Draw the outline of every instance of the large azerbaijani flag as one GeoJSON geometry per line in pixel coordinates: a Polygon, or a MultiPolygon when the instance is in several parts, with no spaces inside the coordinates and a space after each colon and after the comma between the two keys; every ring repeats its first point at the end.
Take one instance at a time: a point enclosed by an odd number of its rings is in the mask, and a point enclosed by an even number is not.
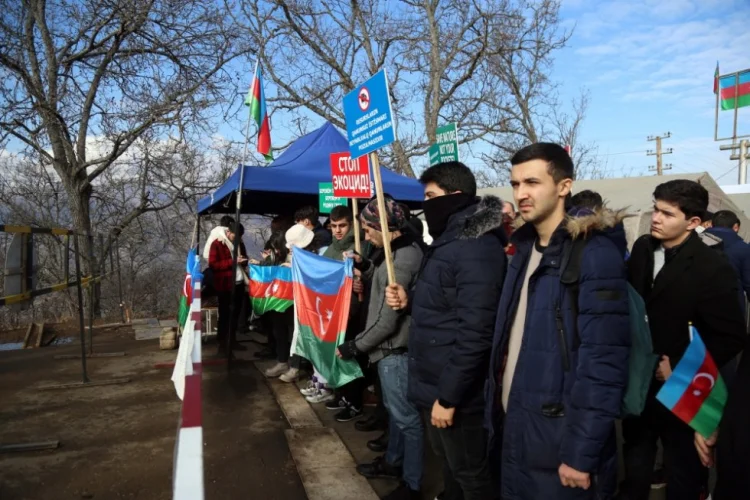
{"type": "Polygon", "coordinates": [[[270,120],[267,111],[261,69],[258,61],[256,65],[252,83],[245,99],[244,104],[248,106],[250,111],[250,116],[256,123],[258,130],[258,134],[257,151],[262,154],[267,161],[274,160],[271,149],[270,120]]]}
{"type": "Polygon", "coordinates": [[[282,312],[286,311],[293,303],[292,271],[290,267],[276,266],[264,266],[250,265],[250,271],[249,292],[253,310],[256,315],[261,315],[269,311],[282,312]]]}
{"type": "Polygon", "coordinates": [[[295,247],[292,260],[292,273],[295,313],[295,340],[293,351],[309,360],[333,388],[340,387],[355,379],[364,376],[356,360],[343,360],[337,357],[336,349],[345,339],[353,282],[353,264],[351,259],[346,259],[342,262],[322,257],[295,247]]]}
{"type": "Polygon", "coordinates": [[[730,110],[746,106],[750,106],[750,70],[744,72],[731,74],[720,77],[718,81],[720,90],[720,100],[721,110],[730,110]]]}
{"type": "Polygon", "coordinates": [[[184,328],[186,322],[188,318],[192,301],[193,284],[194,280],[193,277],[196,272],[196,268],[200,269],[198,265],[199,262],[197,254],[197,250],[194,248],[189,251],[186,263],[186,273],[183,284],[182,292],[179,304],[177,319],[180,328],[184,328]]]}
{"type": "Polygon", "coordinates": [[[722,416],[727,397],[727,389],[716,365],[696,329],[691,324],[690,328],[691,341],[684,355],[656,396],[658,400],[677,416],[702,435],[707,438],[717,429],[722,416]]]}

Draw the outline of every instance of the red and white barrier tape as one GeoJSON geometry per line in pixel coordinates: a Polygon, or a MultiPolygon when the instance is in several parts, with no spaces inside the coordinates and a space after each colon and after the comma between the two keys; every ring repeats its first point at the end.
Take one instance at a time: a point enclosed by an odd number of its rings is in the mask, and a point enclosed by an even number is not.
{"type": "Polygon", "coordinates": [[[202,341],[201,336],[202,327],[201,314],[201,283],[198,279],[194,286],[189,321],[195,321],[194,338],[191,356],[193,373],[185,376],[185,384],[177,439],[175,447],[175,454],[173,480],[173,500],[204,500],[203,443],[201,390],[202,369],[201,350],[202,341]]]}

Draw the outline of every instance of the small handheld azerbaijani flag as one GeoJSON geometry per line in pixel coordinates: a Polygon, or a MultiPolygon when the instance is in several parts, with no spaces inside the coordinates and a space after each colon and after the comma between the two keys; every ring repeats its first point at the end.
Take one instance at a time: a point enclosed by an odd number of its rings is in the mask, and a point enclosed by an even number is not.
{"type": "Polygon", "coordinates": [[[337,357],[336,349],[345,339],[353,282],[353,264],[351,259],[346,259],[342,262],[322,257],[294,247],[292,262],[292,272],[295,312],[295,342],[292,348],[296,353],[308,359],[326,380],[331,387],[340,387],[355,379],[364,376],[357,362],[353,360],[343,360],[337,357]]]}
{"type": "Polygon", "coordinates": [[[271,149],[270,122],[267,112],[261,69],[258,61],[256,65],[252,83],[245,99],[244,104],[250,108],[250,116],[256,123],[258,130],[258,134],[257,151],[262,154],[267,161],[273,160],[273,155],[271,149]]]}
{"type": "Polygon", "coordinates": [[[186,274],[184,279],[182,292],[180,300],[177,318],[179,326],[184,329],[189,313],[192,301],[193,281],[193,276],[197,260],[197,252],[194,248],[189,251],[186,263],[186,274]]]}
{"type": "Polygon", "coordinates": [[[656,398],[678,417],[703,436],[709,438],[717,428],[722,416],[727,397],[727,389],[716,365],[696,329],[690,324],[689,329],[691,337],[691,341],[684,355],[675,368],[669,378],[657,394],[656,398]]]}
{"type": "Polygon", "coordinates": [[[280,266],[264,266],[250,265],[250,272],[249,293],[254,313],[259,316],[270,311],[283,312],[293,305],[292,268],[280,266]]]}

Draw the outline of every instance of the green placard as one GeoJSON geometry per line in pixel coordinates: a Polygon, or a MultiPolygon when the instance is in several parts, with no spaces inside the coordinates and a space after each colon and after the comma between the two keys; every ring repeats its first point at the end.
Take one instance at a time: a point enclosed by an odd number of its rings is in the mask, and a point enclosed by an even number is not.
{"type": "Polygon", "coordinates": [[[319,183],[319,211],[322,215],[323,213],[328,214],[335,206],[348,204],[348,199],[336,197],[333,194],[333,184],[329,182],[330,183],[319,183]]]}
{"type": "Polygon", "coordinates": [[[429,153],[429,158],[430,166],[445,162],[454,161],[459,161],[457,127],[456,123],[453,123],[436,128],[436,142],[430,146],[429,153]]]}

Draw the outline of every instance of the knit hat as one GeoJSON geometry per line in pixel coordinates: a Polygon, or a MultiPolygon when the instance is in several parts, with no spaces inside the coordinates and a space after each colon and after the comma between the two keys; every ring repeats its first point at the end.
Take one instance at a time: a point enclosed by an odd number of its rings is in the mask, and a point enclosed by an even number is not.
{"type": "Polygon", "coordinates": [[[285,232],[286,243],[286,247],[290,249],[294,246],[304,249],[311,243],[314,237],[314,232],[308,229],[301,224],[296,224],[285,232]]]}
{"type": "MultiPolygon", "coordinates": [[[[386,216],[389,231],[396,231],[402,229],[406,222],[406,216],[402,207],[391,197],[385,195],[384,199],[386,216]]],[[[361,219],[364,224],[378,231],[382,231],[377,202],[377,197],[370,200],[361,213],[361,219]]]]}

